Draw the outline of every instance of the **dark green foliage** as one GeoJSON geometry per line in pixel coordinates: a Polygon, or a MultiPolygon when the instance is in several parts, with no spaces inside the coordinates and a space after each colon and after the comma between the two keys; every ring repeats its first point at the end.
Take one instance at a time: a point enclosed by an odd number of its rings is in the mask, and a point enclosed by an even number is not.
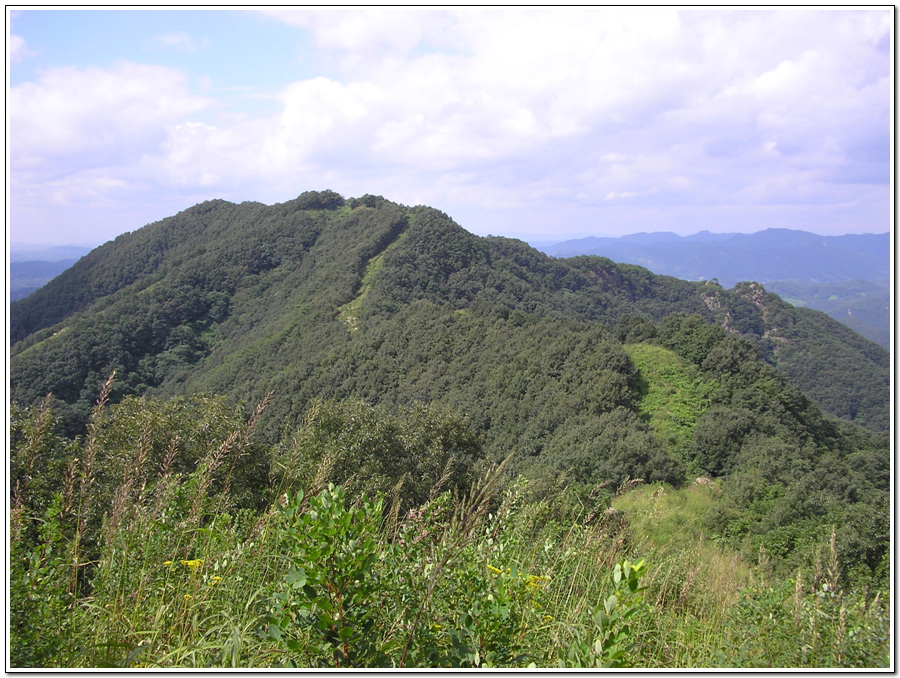
{"type": "Polygon", "coordinates": [[[684,470],[680,463],[669,455],[647,425],[633,412],[623,407],[617,408],[590,418],[586,417],[567,427],[565,433],[556,436],[540,457],[523,466],[523,470],[530,476],[543,479],[544,487],[551,482],[558,483],[561,477],[567,485],[572,483],[593,487],[599,484],[618,486],[630,479],[638,479],[649,482],[666,482],[677,486],[684,480],[684,470]]]}
{"type": "Polygon", "coordinates": [[[470,485],[475,465],[482,456],[481,443],[464,418],[431,405],[418,404],[400,412],[391,412],[385,406],[373,407],[359,401],[313,403],[302,425],[287,443],[274,447],[271,465],[273,476],[279,479],[276,484],[286,492],[299,488],[308,490],[327,482],[339,484],[354,496],[388,494],[396,487],[405,507],[417,506],[425,502],[435,486],[461,491],[470,485]]]}
{"type": "Polygon", "coordinates": [[[515,240],[471,236],[443,213],[428,207],[408,208],[371,195],[346,201],[333,191],[309,192],[281,205],[211,201],[121,237],[95,250],[46,287],[11,307],[12,393],[18,401],[30,404],[50,392],[71,409],[64,415],[68,432],[75,433],[107,375],[114,369],[120,374],[118,397],[155,390],[163,395],[186,391],[185,380],[224,383],[222,377],[239,364],[244,374],[230,374],[222,390],[239,399],[259,398],[272,387],[251,387],[247,379],[284,369],[282,344],[302,335],[306,357],[316,365],[328,364],[328,351],[348,341],[341,328],[367,332],[419,299],[460,311],[496,313],[518,325],[542,318],[616,325],[620,341],[644,341],[656,335],[651,323],[662,321],[659,340],[699,365],[724,335],[721,327],[742,335],[827,410],[877,430],[887,426],[887,353],[819,314],[793,308],[751,283],[728,291],[709,283],[691,283],[597,257],[554,260],[515,240]]]}
{"type": "Polygon", "coordinates": [[[714,406],[700,417],[694,430],[694,461],[707,473],[713,476],[721,475],[731,470],[729,466],[741,448],[742,440],[754,427],[754,418],[751,412],[742,408],[727,408],[714,406]]]}
{"type": "Polygon", "coordinates": [[[700,316],[677,312],[668,316],[660,323],[657,338],[658,342],[694,364],[701,365],[707,359],[711,352],[726,336],[725,331],[720,327],[708,323],[700,316]]]}
{"type": "Polygon", "coordinates": [[[344,206],[345,202],[344,198],[339,194],[329,189],[324,191],[308,191],[301,194],[296,200],[296,204],[300,209],[309,210],[332,210],[344,206]]]}
{"type": "MultiPolygon", "coordinates": [[[[637,478],[679,486],[700,472],[722,478],[722,498],[708,523],[721,538],[750,554],[762,548],[786,567],[809,560],[831,525],[841,525],[837,547],[848,560],[847,577],[876,581],[883,577],[887,538],[884,498],[889,490],[889,436],[872,436],[851,421],[878,431],[887,428],[889,354],[822,315],[791,307],[749,282],[730,292],[713,283],[690,283],[593,256],[556,261],[513,239],[473,237],[437,209],[400,206],[373,195],[346,201],[329,191],[305,194],[283,205],[204,203],[100,247],[43,290],[11,307],[10,395],[13,402],[13,480],[28,486],[35,515],[52,505],[52,486],[60,487],[76,433],[85,436],[93,405],[113,369],[118,376],[109,398],[124,425],[97,422],[96,439],[111,455],[95,468],[96,501],[109,503],[135,449],[157,464],[178,435],[177,472],[203,478],[205,496],[223,511],[258,510],[279,491],[336,482],[355,495],[397,492],[407,505],[420,505],[446,472],[446,487],[465,488],[479,462],[512,456],[507,471],[531,478],[531,498],[552,496],[558,487],[571,486],[574,498],[637,478]],[[247,430],[234,403],[259,401],[276,392],[254,444],[242,434],[226,445],[227,430],[247,430]],[[47,393],[60,422],[40,447],[26,442],[38,425],[20,407],[40,403],[47,393]],[[200,454],[217,440],[226,463],[200,454]],[[46,478],[27,470],[32,459],[43,460],[46,478]],[[843,424],[823,414],[816,402],[845,417],[843,424]]],[[[96,516],[86,523],[85,546],[100,529],[96,516]]]]}
{"type": "Polygon", "coordinates": [[[624,344],[635,344],[652,340],[657,336],[657,328],[653,323],[644,317],[627,315],[620,318],[616,324],[615,328],[618,339],[624,344]]]}
{"type": "Polygon", "coordinates": [[[890,386],[888,375],[890,353],[821,312],[791,307],[773,294],[767,294],[760,285],[744,284],[735,287],[735,294],[762,308],[765,334],[756,333],[748,337],[757,342],[766,358],[828,413],[860,424],[874,431],[887,430],[889,423],[889,400],[890,386]]]}

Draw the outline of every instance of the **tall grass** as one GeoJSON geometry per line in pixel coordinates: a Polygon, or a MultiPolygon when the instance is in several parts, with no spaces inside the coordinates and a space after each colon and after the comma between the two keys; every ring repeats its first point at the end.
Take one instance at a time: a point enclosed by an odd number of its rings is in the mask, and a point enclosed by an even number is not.
{"type": "Polygon", "coordinates": [[[881,667],[890,665],[890,615],[882,595],[840,590],[839,562],[834,534],[822,548],[819,564],[809,573],[798,571],[792,580],[774,579],[764,550],[752,564],[730,549],[721,547],[705,527],[705,516],[715,503],[718,490],[714,483],[700,481],[692,486],[676,490],[662,485],[640,488],[617,499],[613,505],[627,515],[633,535],[632,547],[646,556],[650,563],[644,596],[653,613],[642,617],[636,629],[640,665],[651,667],[803,667],[881,667]]]}
{"type": "MultiPolygon", "coordinates": [[[[465,493],[448,493],[439,477],[429,500],[421,506],[400,507],[401,478],[386,498],[348,497],[344,489],[326,484],[328,458],[305,486],[284,483],[293,470],[282,468],[263,491],[271,500],[263,509],[236,509],[229,499],[236,460],[246,453],[265,400],[248,421],[214,438],[189,471],[179,462],[187,443],[176,435],[156,451],[147,423],[128,428],[131,453],[120,467],[107,465],[99,433],[111,415],[102,397],[92,415],[88,436],[71,448],[63,487],[37,502],[27,481],[15,486],[10,519],[10,664],[14,667],[196,668],[201,667],[516,667],[879,666],[889,660],[887,600],[837,590],[839,564],[833,542],[823,545],[821,567],[787,582],[770,581],[764,569],[719,546],[704,530],[702,516],[716,501],[715,486],[625,488],[610,506],[570,515],[559,512],[560,497],[530,502],[526,480],[507,481],[502,464],[490,470],[465,493]],[[118,468],[117,485],[102,503],[90,493],[100,469],[118,468]]],[[[13,455],[16,466],[38,474],[43,452],[52,447],[47,408],[37,408],[22,420],[13,455]]]]}

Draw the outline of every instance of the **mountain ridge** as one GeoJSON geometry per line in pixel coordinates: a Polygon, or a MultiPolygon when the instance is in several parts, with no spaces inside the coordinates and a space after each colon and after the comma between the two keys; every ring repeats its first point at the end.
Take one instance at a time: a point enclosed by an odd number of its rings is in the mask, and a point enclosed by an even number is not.
{"type": "MultiPolygon", "coordinates": [[[[447,308],[450,313],[499,313],[524,324],[536,321],[598,323],[610,329],[630,317],[657,324],[675,312],[692,314],[746,341],[828,411],[879,430],[887,426],[888,353],[818,312],[796,309],[754,284],[727,290],[713,283],[694,283],[658,275],[640,267],[591,256],[563,260],[551,258],[518,240],[473,236],[438,209],[420,206],[411,208],[372,195],[347,200],[332,191],[306,192],[294,200],[272,206],[209,200],[97,248],[41,290],[11,306],[12,394],[29,403],[51,390],[75,412],[89,410],[92,395],[113,368],[127,375],[125,392],[162,394],[211,387],[248,400],[260,397],[284,369],[266,361],[276,354],[285,366],[298,361],[295,345],[306,345],[315,357],[305,361],[307,372],[330,360],[345,361],[333,351],[362,349],[362,339],[348,339],[354,328],[362,335],[416,304],[447,308]],[[234,372],[229,363],[252,373],[234,372]]],[[[290,408],[298,413],[305,405],[297,400],[290,408]]]]}
{"type": "Polygon", "coordinates": [[[743,281],[768,282],[800,278],[815,282],[830,282],[855,279],[872,280],[890,277],[890,233],[822,236],[804,231],[780,228],[770,228],[755,233],[714,234],[703,232],[689,236],[681,236],[667,232],[637,234],[615,238],[593,236],[542,246],[541,250],[552,256],[567,257],[589,254],[605,256],[618,261],[646,266],[660,274],[671,275],[688,280],[718,279],[726,288],[743,281]]]}

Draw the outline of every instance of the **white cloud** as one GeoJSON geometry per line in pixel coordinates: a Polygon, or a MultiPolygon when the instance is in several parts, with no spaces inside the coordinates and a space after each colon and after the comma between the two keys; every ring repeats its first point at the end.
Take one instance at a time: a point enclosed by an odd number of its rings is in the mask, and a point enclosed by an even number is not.
{"type": "Polygon", "coordinates": [[[61,169],[60,162],[71,162],[83,167],[114,164],[150,151],[166,137],[166,127],[210,106],[211,100],[190,94],[185,74],[168,68],[123,62],[111,69],[62,67],[44,71],[38,81],[10,87],[8,97],[8,111],[11,131],[11,162],[14,170],[39,167],[61,169]]]}
{"type": "Polygon", "coordinates": [[[7,41],[7,45],[10,62],[15,63],[20,62],[31,56],[33,56],[37,53],[27,47],[25,39],[20,36],[14,34],[10,34],[7,41]]]}
{"type": "MultiPolygon", "coordinates": [[[[268,13],[297,29],[315,49],[306,60],[324,65],[321,75],[283,84],[277,115],[254,118],[240,113],[197,119],[215,103],[192,93],[186,73],[166,68],[125,63],[109,69],[53,69],[9,92],[13,172],[38,182],[38,170],[55,172],[54,194],[63,198],[77,190],[115,196],[125,189],[111,178],[136,186],[272,201],[286,199],[303,190],[330,187],[350,195],[371,192],[408,203],[427,202],[453,214],[455,205],[470,215],[502,205],[522,212],[521,228],[564,202],[592,218],[619,205],[674,215],[687,208],[782,205],[849,204],[887,180],[891,73],[884,40],[891,38],[890,12],[730,11],[676,11],[663,7],[638,9],[400,11],[396,10],[280,11],[268,13]]],[[[165,44],[182,49],[200,46],[187,33],[163,35],[165,44]]]]}
{"type": "Polygon", "coordinates": [[[155,38],[155,42],[164,48],[172,49],[183,52],[196,52],[208,46],[209,42],[206,38],[198,40],[187,33],[183,31],[174,31],[159,36],[155,38]]]}

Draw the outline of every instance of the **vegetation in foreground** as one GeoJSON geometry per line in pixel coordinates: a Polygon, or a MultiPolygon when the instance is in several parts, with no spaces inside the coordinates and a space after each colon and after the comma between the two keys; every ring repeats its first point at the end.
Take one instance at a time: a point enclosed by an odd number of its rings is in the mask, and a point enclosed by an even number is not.
{"type": "Polygon", "coordinates": [[[761,546],[754,559],[733,549],[713,531],[725,502],[720,481],[699,481],[681,488],[633,481],[585,489],[573,486],[534,496],[526,479],[509,474],[510,460],[490,464],[460,416],[429,407],[392,412],[351,403],[317,403],[300,428],[273,446],[254,442],[253,433],[267,400],[245,421],[220,398],[130,399],[108,408],[109,381],[82,437],[72,441],[54,436],[54,416],[47,405],[14,411],[11,427],[13,490],[10,524],[10,665],[18,667],[602,667],[878,667],[890,664],[890,620],[886,586],[850,584],[836,534],[812,546],[810,565],[783,575],[784,559],[761,546]]]}

